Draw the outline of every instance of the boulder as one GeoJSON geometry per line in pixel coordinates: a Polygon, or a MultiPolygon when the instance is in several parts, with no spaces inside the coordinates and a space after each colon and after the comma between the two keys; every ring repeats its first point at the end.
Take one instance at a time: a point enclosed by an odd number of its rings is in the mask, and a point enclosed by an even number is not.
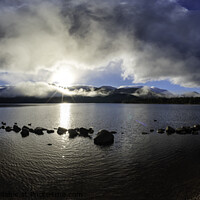
{"type": "Polygon", "coordinates": [[[6,132],[11,132],[12,130],[13,129],[9,126],[8,125],[5,129],[6,132]]]}
{"type": "Polygon", "coordinates": [[[24,129],[24,128],[29,130],[29,127],[25,126],[23,126],[22,129],[24,129]]]}
{"type": "Polygon", "coordinates": [[[74,129],[68,129],[69,137],[70,138],[75,138],[78,134],[76,130],[74,129]]]}
{"type": "Polygon", "coordinates": [[[81,127],[79,130],[80,136],[86,137],[90,136],[88,135],[89,131],[89,130],[85,128],[81,127]]]}
{"type": "Polygon", "coordinates": [[[182,126],[184,127],[180,127],[185,130],[186,134],[191,134],[192,130],[190,127],[188,127],[182,126]]]}
{"type": "Polygon", "coordinates": [[[29,127],[29,132],[34,133],[35,133],[34,129],[30,128],[29,127]]]}
{"type": "Polygon", "coordinates": [[[21,131],[21,128],[16,125],[13,126],[13,131],[17,133],[21,131]]]}
{"type": "Polygon", "coordinates": [[[113,134],[106,130],[103,130],[99,131],[97,135],[94,139],[94,144],[99,145],[108,145],[113,144],[114,140],[114,138],[113,134]]]}
{"type": "Polygon", "coordinates": [[[58,127],[57,133],[60,135],[65,134],[67,131],[67,129],[60,127],[58,127]]]}
{"type": "Polygon", "coordinates": [[[22,137],[26,137],[29,136],[29,129],[25,128],[22,128],[21,135],[22,137]]]}
{"type": "Polygon", "coordinates": [[[50,146],[53,144],[50,143],[46,145],[50,146]]]}
{"type": "Polygon", "coordinates": [[[182,127],[181,128],[177,128],[176,131],[177,134],[186,134],[186,130],[182,127]]]}
{"type": "Polygon", "coordinates": [[[45,133],[42,131],[47,130],[41,127],[37,127],[34,129],[34,133],[38,135],[43,135],[45,133]]]}
{"type": "Polygon", "coordinates": [[[5,122],[1,122],[3,126],[4,125],[5,127],[6,123],[5,122]]]}
{"type": "Polygon", "coordinates": [[[198,124],[193,126],[196,130],[200,130],[200,125],[198,124]]]}
{"type": "Polygon", "coordinates": [[[166,130],[166,133],[171,134],[175,133],[175,129],[170,126],[167,126],[165,130],[166,130]]]}
{"type": "Polygon", "coordinates": [[[1,129],[5,129],[5,128],[4,124],[2,127],[1,125],[1,129]]]}
{"type": "Polygon", "coordinates": [[[47,132],[48,134],[53,133],[54,133],[54,130],[47,130],[47,132]]]}
{"type": "Polygon", "coordinates": [[[159,133],[161,134],[165,132],[165,129],[159,129],[158,128],[157,133],[159,133]]]}
{"type": "Polygon", "coordinates": [[[150,129],[150,132],[154,132],[154,129],[150,129]]]}

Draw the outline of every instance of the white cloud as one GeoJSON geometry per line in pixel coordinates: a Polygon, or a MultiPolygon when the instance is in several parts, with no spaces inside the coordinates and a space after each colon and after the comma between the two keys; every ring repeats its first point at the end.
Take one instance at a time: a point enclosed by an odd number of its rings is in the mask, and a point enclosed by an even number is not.
{"type": "Polygon", "coordinates": [[[199,45],[200,39],[199,34],[200,30],[199,13],[190,11],[184,8],[175,1],[165,0],[142,0],[138,1],[134,0],[121,1],[117,0],[104,0],[100,1],[94,0],[68,0],[64,1],[60,0],[35,0],[33,1],[1,2],[0,13],[0,66],[1,70],[22,73],[26,72],[38,74],[38,71],[44,68],[50,73],[45,77],[40,73],[35,80],[51,80],[51,74],[55,73],[56,69],[55,67],[58,62],[67,62],[66,66],[73,67],[77,73],[77,77],[84,78],[81,74],[88,70],[97,71],[101,69],[105,69],[112,61],[116,62],[123,61],[122,68],[122,77],[133,79],[134,83],[142,83],[154,80],[169,80],[174,83],[189,87],[200,86],[200,64],[199,45]]]}

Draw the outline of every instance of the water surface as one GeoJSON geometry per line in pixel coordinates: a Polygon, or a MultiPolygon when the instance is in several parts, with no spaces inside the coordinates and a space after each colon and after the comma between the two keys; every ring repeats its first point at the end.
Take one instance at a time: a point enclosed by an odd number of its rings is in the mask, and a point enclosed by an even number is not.
{"type": "MultiPolygon", "coordinates": [[[[106,129],[116,131],[114,144],[106,147],[94,146],[93,139],[80,137],[69,139],[67,134],[61,136],[56,133],[39,136],[33,134],[23,139],[19,133],[10,132],[8,133],[1,129],[0,132],[0,192],[27,193],[51,192],[78,193],[82,194],[81,198],[73,197],[69,197],[66,199],[161,199],[188,199],[200,195],[200,135],[180,135],[174,134],[169,136],[165,134],[158,134],[154,132],[148,135],[142,135],[141,133],[150,129],[164,128],[168,125],[175,127],[200,123],[200,106],[194,105],[154,105],[132,104],[27,104],[19,104],[10,106],[0,106],[0,121],[5,121],[9,125],[13,125],[16,121],[20,127],[31,123],[33,128],[40,126],[51,129],[60,126],[67,128],[86,127],[86,128],[93,127],[94,131],[93,138],[100,129],[106,129]],[[47,146],[49,142],[53,146],[47,146]],[[153,121],[157,118],[157,122],[153,121]]],[[[29,199],[35,199],[30,196],[29,199]]]]}

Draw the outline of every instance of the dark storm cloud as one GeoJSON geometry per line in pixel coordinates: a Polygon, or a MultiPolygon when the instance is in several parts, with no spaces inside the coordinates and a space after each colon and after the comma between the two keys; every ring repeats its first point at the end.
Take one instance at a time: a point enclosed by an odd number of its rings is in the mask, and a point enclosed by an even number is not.
{"type": "Polygon", "coordinates": [[[200,39],[200,23],[199,19],[200,15],[200,11],[192,11],[179,2],[174,0],[142,0],[138,1],[134,0],[130,1],[114,0],[101,1],[93,0],[57,0],[42,1],[36,0],[34,1],[0,1],[1,6],[0,11],[0,58],[1,68],[13,70],[19,70],[23,71],[30,70],[34,71],[42,68],[53,69],[56,62],[63,60],[67,61],[73,67],[82,69],[97,70],[104,68],[111,62],[121,63],[122,77],[132,79],[135,83],[167,79],[174,83],[189,87],[200,86],[200,49],[199,45],[200,39]]]}

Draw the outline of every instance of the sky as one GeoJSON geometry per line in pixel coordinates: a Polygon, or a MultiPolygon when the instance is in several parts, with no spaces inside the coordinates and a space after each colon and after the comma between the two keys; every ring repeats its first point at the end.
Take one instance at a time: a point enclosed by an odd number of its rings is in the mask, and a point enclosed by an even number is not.
{"type": "Polygon", "coordinates": [[[110,85],[117,87],[124,85],[142,85],[153,86],[179,93],[186,91],[195,91],[200,92],[200,6],[199,0],[90,0],[0,0],[0,85],[16,85],[22,83],[29,82],[33,83],[37,82],[56,83],[63,86],[78,85],[91,85],[95,86],[110,85]]]}

